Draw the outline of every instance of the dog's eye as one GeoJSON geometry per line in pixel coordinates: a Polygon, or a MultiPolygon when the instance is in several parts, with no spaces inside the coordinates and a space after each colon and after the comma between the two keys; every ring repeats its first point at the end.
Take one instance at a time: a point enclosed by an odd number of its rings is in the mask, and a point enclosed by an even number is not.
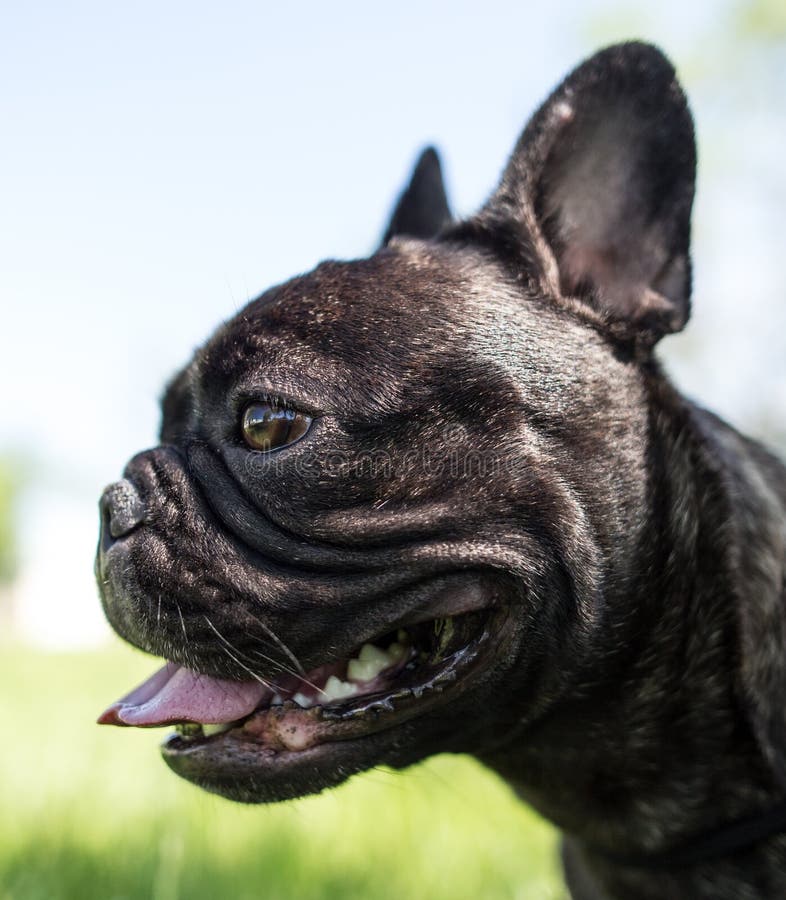
{"type": "Polygon", "coordinates": [[[269,402],[252,402],[245,409],[242,421],[242,433],[245,441],[252,449],[260,451],[270,451],[294,443],[306,433],[313,419],[304,413],[269,402]]]}

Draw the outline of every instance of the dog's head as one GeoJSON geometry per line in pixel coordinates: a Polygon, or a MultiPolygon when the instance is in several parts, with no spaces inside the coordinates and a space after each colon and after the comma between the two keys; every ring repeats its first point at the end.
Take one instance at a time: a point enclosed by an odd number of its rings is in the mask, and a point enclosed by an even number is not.
{"type": "Polygon", "coordinates": [[[451,223],[435,154],[424,154],[379,251],[364,261],[328,263],[262,295],[219,329],[170,385],[164,398],[161,446],[137,455],[102,499],[102,533],[97,568],[105,612],[120,636],[170,662],[157,676],[106,712],[104,722],[181,726],[163,750],[173,770],[207,788],[240,800],[272,800],[315,791],[376,764],[402,766],[439,750],[479,752],[514,740],[537,715],[566,694],[591,650],[607,608],[631,577],[646,507],[647,408],[644,381],[651,348],[660,336],[683,327],[690,308],[689,223],[695,163],[691,118],[671,66],[653,47],[630,43],[601,52],[570,75],[527,125],[493,197],[475,217],[451,223]]]}

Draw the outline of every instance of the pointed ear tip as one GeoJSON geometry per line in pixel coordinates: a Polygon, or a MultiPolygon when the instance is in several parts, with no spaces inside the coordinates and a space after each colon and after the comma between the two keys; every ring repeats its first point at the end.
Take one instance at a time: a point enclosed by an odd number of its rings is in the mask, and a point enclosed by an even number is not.
{"type": "Polygon", "coordinates": [[[632,40],[616,43],[603,48],[591,57],[589,61],[605,62],[605,61],[621,63],[627,65],[637,65],[653,70],[665,70],[671,73],[675,73],[675,67],[669,57],[659,46],[643,40],[633,39],[632,40]]]}
{"type": "MultiPolygon", "coordinates": [[[[605,48],[606,51],[613,51],[633,55],[664,57],[667,56],[658,45],[648,41],[636,38],[615,43],[605,48]]],[[[599,51],[604,53],[604,50],[599,51]]]]}
{"type": "Polygon", "coordinates": [[[425,168],[440,167],[441,163],[440,154],[434,145],[428,144],[420,152],[417,159],[416,168],[418,169],[425,168]]]}

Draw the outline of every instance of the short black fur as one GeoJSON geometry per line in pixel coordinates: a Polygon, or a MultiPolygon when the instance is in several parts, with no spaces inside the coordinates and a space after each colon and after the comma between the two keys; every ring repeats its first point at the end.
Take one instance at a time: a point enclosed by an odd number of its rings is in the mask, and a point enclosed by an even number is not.
{"type": "Polygon", "coordinates": [[[689,234],[695,163],[692,120],[672,67],[655,47],[631,42],[601,51],[567,78],[527,125],[495,193],[475,217],[452,223],[435,152],[424,153],[377,254],[355,262],[331,262],[265,293],[218,330],[171,385],[164,401],[162,445],[136,456],[103,503],[105,535],[96,561],[104,607],[117,632],[141,648],[212,676],[274,678],[288,663],[275,634],[306,669],[330,661],[427,610],[463,605],[494,611],[496,654],[430,705],[393,724],[279,756],[236,736],[170,764],[186,778],[238,800],[269,801],[314,792],[374,765],[405,766],[434,752],[470,752],[508,780],[523,797],[564,832],[566,874],[575,900],[595,898],[780,898],[786,894],[786,835],[772,835],[744,849],[675,869],[626,865],[623,860],[667,853],[728,822],[758,814],[786,801],[786,470],[775,457],[678,393],[660,369],[652,349],[660,338],[685,326],[690,310],[689,234]],[[265,454],[250,452],[237,432],[244,402],[272,394],[285,397],[315,416],[310,432],[288,448],[265,454]]]}

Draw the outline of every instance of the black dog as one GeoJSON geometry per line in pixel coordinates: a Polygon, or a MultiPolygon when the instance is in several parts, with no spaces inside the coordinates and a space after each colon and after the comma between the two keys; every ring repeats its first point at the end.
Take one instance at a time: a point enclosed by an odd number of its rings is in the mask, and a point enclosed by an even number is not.
{"type": "Polygon", "coordinates": [[[768,452],[681,397],[660,371],[652,348],[688,320],[691,279],[689,239],[695,156],[691,116],[671,66],[655,48],[633,42],[602,51],[570,75],[527,125],[494,195],[476,216],[452,223],[433,151],[424,154],[381,249],[366,261],[324,263],[311,273],[270,290],[218,330],[170,386],[163,401],[162,445],[138,455],[102,499],[103,527],[97,566],[106,615],[123,638],[170,661],[152,680],[106,711],[101,721],[137,725],[178,724],[163,754],[176,773],[229,798],[261,803],[315,792],[377,764],[402,767],[438,751],[469,752],[497,771],[566,834],[567,877],[576,898],[742,898],[786,896],[786,589],[786,471],[768,452]]]}

